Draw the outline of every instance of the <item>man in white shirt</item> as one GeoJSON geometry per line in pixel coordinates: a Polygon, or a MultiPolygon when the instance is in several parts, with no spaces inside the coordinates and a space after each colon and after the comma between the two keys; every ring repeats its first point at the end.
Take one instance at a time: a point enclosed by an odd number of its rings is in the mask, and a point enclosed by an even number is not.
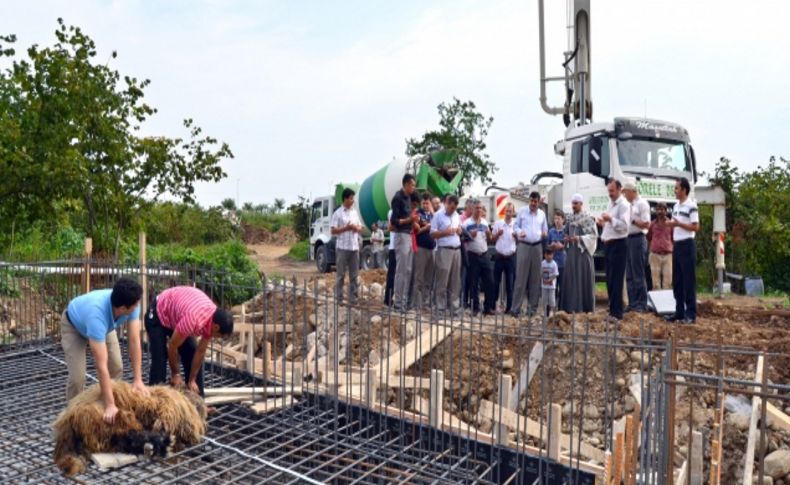
{"type": "Polygon", "coordinates": [[[499,220],[494,224],[492,234],[492,241],[494,241],[496,250],[494,272],[494,302],[498,301],[500,296],[503,273],[505,279],[506,303],[505,310],[506,314],[511,312],[513,296],[513,289],[515,270],[515,257],[517,246],[516,237],[514,229],[514,221],[515,209],[513,203],[507,203],[505,209],[505,220],[499,220]]]}
{"type": "Polygon", "coordinates": [[[512,314],[518,317],[526,293],[528,292],[528,315],[532,316],[536,312],[541,292],[542,241],[548,236],[548,227],[545,213],[539,208],[540,196],[539,192],[531,192],[529,206],[519,210],[514,225],[514,229],[517,239],[515,290],[512,308],[512,314]]]}
{"type": "Polygon", "coordinates": [[[447,310],[451,311],[453,316],[460,316],[460,277],[461,257],[460,250],[461,242],[459,237],[462,231],[459,216],[456,211],[458,203],[458,197],[451,195],[446,198],[444,210],[437,211],[433,218],[430,233],[437,243],[437,248],[435,258],[435,278],[436,308],[440,314],[447,310]]]}
{"type": "Polygon", "coordinates": [[[630,205],[621,194],[622,186],[621,182],[612,178],[607,185],[610,202],[607,210],[596,220],[597,224],[603,228],[601,238],[604,244],[606,273],[606,280],[609,305],[609,317],[618,320],[623,320],[623,287],[624,283],[627,251],[626,246],[626,240],[630,223],[630,205]]]}
{"type": "Polygon", "coordinates": [[[675,194],[678,199],[675,204],[672,211],[672,218],[666,222],[673,228],[673,289],[676,306],[675,314],[667,320],[682,321],[686,323],[694,323],[696,316],[696,253],[695,234],[699,229],[699,215],[697,203],[689,198],[690,186],[688,179],[682,178],[675,184],[675,194]]]}
{"type": "Polygon", "coordinates": [[[475,201],[473,208],[473,215],[466,221],[464,228],[471,238],[466,247],[468,262],[470,302],[473,314],[477,314],[481,310],[479,296],[481,282],[485,298],[483,310],[484,314],[489,315],[494,314],[495,304],[495,299],[493,295],[493,278],[487,258],[488,242],[491,236],[491,232],[487,222],[483,216],[484,209],[480,201],[475,201]]]}
{"type": "Polygon", "coordinates": [[[359,234],[363,229],[358,215],[353,206],[355,193],[351,188],[345,188],[342,194],[343,201],[341,206],[333,214],[331,222],[331,234],[336,237],[336,274],[335,297],[338,302],[342,302],[343,284],[346,273],[349,273],[349,296],[348,301],[353,304],[357,297],[357,282],[359,263],[359,234]]]}
{"type": "Polygon", "coordinates": [[[649,203],[639,195],[636,184],[630,181],[625,183],[622,193],[630,204],[630,223],[628,227],[626,270],[626,283],[629,305],[624,311],[647,312],[647,280],[645,272],[647,253],[647,243],[646,236],[651,220],[649,203]]]}

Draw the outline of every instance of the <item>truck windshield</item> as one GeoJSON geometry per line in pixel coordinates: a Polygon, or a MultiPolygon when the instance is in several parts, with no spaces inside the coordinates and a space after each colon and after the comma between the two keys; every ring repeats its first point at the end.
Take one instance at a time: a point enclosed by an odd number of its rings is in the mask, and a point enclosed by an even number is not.
{"type": "Polygon", "coordinates": [[[685,144],[679,141],[632,138],[628,140],[618,140],[618,156],[621,167],[624,171],[634,171],[639,172],[648,171],[653,173],[670,175],[684,173],[691,173],[692,169],[685,144]]]}

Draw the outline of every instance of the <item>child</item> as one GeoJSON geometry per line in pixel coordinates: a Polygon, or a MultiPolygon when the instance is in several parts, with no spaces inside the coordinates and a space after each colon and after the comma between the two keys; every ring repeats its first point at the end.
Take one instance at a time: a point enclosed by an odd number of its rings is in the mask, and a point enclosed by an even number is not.
{"type": "Polygon", "coordinates": [[[566,256],[564,239],[566,235],[565,226],[565,214],[560,210],[556,210],[554,214],[554,226],[548,231],[548,246],[554,250],[554,260],[558,269],[558,274],[556,288],[556,301],[560,302],[560,290],[562,283],[566,256]]]}
{"type": "Polygon", "coordinates": [[[541,264],[541,278],[542,298],[543,304],[546,308],[546,316],[548,317],[551,311],[556,308],[556,283],[559,273],[557,265],[553,259],[554,255],[553,249],[548,245],[544,250],[544,259],[541,264]]]}

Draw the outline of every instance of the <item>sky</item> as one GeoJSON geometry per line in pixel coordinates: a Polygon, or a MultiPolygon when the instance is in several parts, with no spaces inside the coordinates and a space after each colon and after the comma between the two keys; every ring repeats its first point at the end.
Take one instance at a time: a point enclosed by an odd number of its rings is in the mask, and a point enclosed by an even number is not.
{"type": "MultiPolygon", "coordinates": [[[[438,127],[437,104],[457,98],[474,101],[482,114],[495,117],[487,141],[489,154],[500,170],[493,176],[499,185],[512,186],[540,171],[561,169],[561,162],[553,153],[553,144],[564,136],[562,118],[545,114],[539,106],[538,0],[283,0],[277,1],[167,0],[4,1],[0,33],[16,33],[19,47],[53,44],[57,17],[80,27],[97,42],[100,60],[118,52],[111,65],[123,74],[151,80],[145,99],[159,111],[144,125],[144,134],[184,136],[180,121],[190,116],[206,133],[228,143],[236,157],[222,164],[229,177],[216,184],[199,184],[196,197],[202,205],[215,205],[227,197],[255,204],[330,194],[336,182],[360,182],[394,158],[404,158],[405,139],[438,127]]],[[[688,128],[700,169],[711,173],[718,158],[726,155],[747,171],[767,162],[771,155],[790,157],[790,37],[786,30],[790,2],[782,0],[723,1],[719,0],[591,0],[591,78],[595,121],[606,121],[618,116],[645,116],[679,123],[688,128]]],[[[561,75],[562,52],[566,47],[565,0],[546,0],[547,75],[561,75]]],[[[549,105],[562,104],[560,89],[549,89],[549,105]]]]}

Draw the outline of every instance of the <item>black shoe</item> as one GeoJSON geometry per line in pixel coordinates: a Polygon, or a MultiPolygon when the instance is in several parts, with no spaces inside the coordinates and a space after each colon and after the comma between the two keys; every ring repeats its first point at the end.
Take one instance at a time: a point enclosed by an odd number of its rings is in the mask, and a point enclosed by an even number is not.
{"type": "Polygon", "coordinates": [[[683,320],[683,318],[679,316],[675,315],[664,316],[664,320],[668,322],[678,322],[683,320]]]}
{"type": "Polygon", "coordinates": [[[682,321],[682,323],[687,324],[695,324],[695,319],[691,318],[684,318],[682,321]]]}

